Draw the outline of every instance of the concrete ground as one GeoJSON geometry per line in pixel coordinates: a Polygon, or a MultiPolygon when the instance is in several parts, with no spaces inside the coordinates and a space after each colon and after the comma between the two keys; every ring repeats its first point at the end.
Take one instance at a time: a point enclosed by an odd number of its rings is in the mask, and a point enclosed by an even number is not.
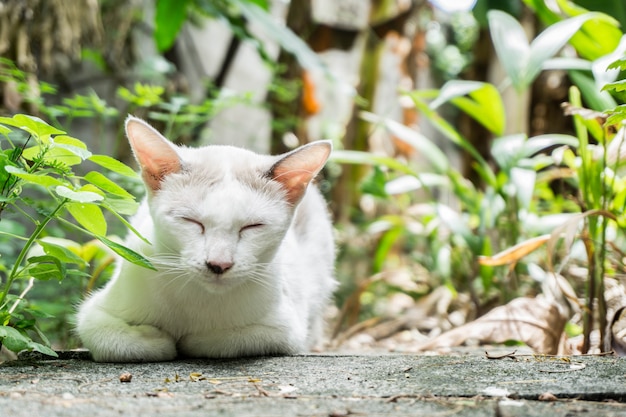
{"type": "Polygon", "coordinates": [[[97,364],[90,361],[85,353],[62,353],[61,359],[49,360],[37,355],[28,355],[0,365],[0,415],[13,417],[56,416],[189,416],[193,415],[222,416],[433,416],[626,416],[626,359],[609,356],[593,356],[564,359],[527,356],[520,355],[492,360],[479,353],[439,356],[389,355],[315,355],[217,360],[182,360],[164,363],[126,364],[97,364]]]}

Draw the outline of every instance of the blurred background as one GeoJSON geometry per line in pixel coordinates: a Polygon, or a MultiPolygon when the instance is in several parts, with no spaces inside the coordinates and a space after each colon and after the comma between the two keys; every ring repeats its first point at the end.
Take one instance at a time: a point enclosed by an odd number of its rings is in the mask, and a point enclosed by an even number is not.
{"type": "MultiPolygon", "coordinates": [[[[623,171],[626,70],[626,2],[606,0],[84,0],[0,0],[0,114],[2,122],[23,130],[10,116],[29,114],[83,142],[91,151],[135,166],[122,130],[127,113],[144,118],[177,143],[190,145],[231,144],[262,152],[280,153],[314,140],[331,139],[337,149],[319,181],[335,221],[337,245],[337,277],[341,284],[328,315],[328,349],[343,351],[445,352],[451,347],[488,343],[524,345],[539,353],[596,353],[613,349],[619,352],[624,339],[620,317],[626,298],[623,287],[626,178],[623,171]]],[[[87,292],[104,284],[112,274],[113,254],[108,246],[77,233],[63,221],[51,221],[36,238],[50,238],[84,260],[84,265],[70,257],[61,261],[77,265],[78,272],[54,277],[24,273],[17,279],[10,278],[29,258],[20,256],[25,243],[49,211],[46,193],[25,183],[20,208],[9,199],[22,189],[7,187],[11,174],[4,181],[0,203],[0,275],[5,296],[0,299],[1,324],[58,349],[79,347],[71,325],[75,306],[87,292]]],[[[18,138],[0,130],[0,147],[8,162],[16,148],[25,149],[29,135],[18,138]]],[[[108,178],[139,198],[144,191],[138,180],[109,171],[108,178]]],[[[107,216],[111,241],[125,235],[128,227],[115,216],[107,216]]],[[[87,162],[74,168],[77,176],[102,167],[87,162]]],[[[70,210],[75,222],[86,225],[70,210]]]]}

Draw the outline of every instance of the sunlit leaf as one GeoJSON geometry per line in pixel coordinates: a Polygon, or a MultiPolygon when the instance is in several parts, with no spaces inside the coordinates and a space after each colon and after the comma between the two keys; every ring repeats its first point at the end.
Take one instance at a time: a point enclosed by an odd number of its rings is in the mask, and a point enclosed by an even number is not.
{"type": "Polygon", "coordinates": [[[96,192],[88,191],[74,191],[65,186],[61,185],[61,186],[56,187],[55,192],[60,196],[68,199],[74,201],[81,203],[90,203],[100,201],[104,199],[104,197],[96,192]]]}
{"type": "Polygon", "coordinates": [[[119,174],[127,177],[134,178],[138,177],[137,173],[131,168],[123,163],[111,157],[104,155],[92,155],[88,160],[119,174]]]}
{"type": "Polygon", "coordinates": [[[105,191],[112,194],[129,199],[135,199],[132,195],[123,188],[118,185],[102,174],[96,171],[92,171],[85,175],[85,180],[105,191]]]}
{"type": "Polygon", "coordinates": [[[46,142],[51,135],[60,135],[65,134],[65,132],[52,126],[51,126],[41,119],[34,116],[22,114],[17,114],[11,118],[5,117],[0,117],[0,123],[3,124],[19,128],[46,142]]]}
{"type": "Polygon", "coordinates": [[[31,174],[26,172],[20,168],[8,165],[3,168],[9,173],[30,183],[40,185],[45,187],[58,186],[64,186],[65,183],[58,179],[54,177],[47,175],[43,172],[39,175],[35,174],[31,174]]]}
{"type": "Polygon", "coordinates": [[[98,236],[106,235],[107,229],[107,223],[100,207],[94,204],[86,203],[77,203],[67,203],[66,208],[79,224],[92,233],[98,236]]]}
{"type": "Polygon", "coordinates": [[[492,84],[483,82],[459,80],[451,80],[444,84],[440,90],[440,94],[429,106],[434,109],[449,101],[451,102],[491,131],[498,135],[503,133],[505,125],[505,116],[504,107],[499,92],[492,84]]]}

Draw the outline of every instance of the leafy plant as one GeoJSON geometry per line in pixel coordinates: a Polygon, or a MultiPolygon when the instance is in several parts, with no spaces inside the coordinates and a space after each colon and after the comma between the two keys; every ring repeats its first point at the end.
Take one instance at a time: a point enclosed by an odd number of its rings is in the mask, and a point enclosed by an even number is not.
{"type": "Polygon", "coordinates": [[[48,346],[48,341],[36,324],[37,311],[29,308],[25,299],[35,281],[62,280],[69,276],[85,277],[84,269],[89,258],[78,254],[71,243],[45,238],[49,228],[61,226],[94,238],[114,252],[137,265],[152,268],[151,264],[139,254],[109,238],[103,209],[136,233],[122,215],[134,214],[137,204],[131,194],[96,170],[79,175],[78,168],[83,172],[87,161],[120,175],[135,178],[136,174],[131,168],[108,156],[91,154],[83,142],[35,117],[19,114],[9,118],[0,116],[0,133],[3,137],[0,153],[0,218],[3,224],[9,223],[9,227],[0,227],[0,235],[22,244],[12,258],[0,254],[0,343],[10,350],[17,352],[24,349],[35,350],[51,355],[56,355],[48,346]],[[32,340],[35,334],[39,341],[32,340]]]}

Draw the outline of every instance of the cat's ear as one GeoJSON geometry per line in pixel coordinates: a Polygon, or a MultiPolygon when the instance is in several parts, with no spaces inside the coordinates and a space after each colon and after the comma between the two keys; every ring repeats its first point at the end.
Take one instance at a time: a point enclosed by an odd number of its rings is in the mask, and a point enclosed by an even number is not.
{"type": "Polygon", "coordinates": [[[269,169],[268,176],[272,179],[280,183],[286,191],[287,200],[290,204],[295,205],[299,202],[304,195],[308,185],[324,166],[332,150],[332,145],[330,141],[316,141],[298,148],[286,154],[269,169]]]}
{"type": "Polygon", "coordinates": [[[126,121],[126,133],[135,157],[139,163],[145,184],[153,191],[160,189],[161,183],[165,176],[179,171],[181,167],[180,159],[173,145],[163,136],[146,122],[133,116],[129,116],[126,121]]]}

